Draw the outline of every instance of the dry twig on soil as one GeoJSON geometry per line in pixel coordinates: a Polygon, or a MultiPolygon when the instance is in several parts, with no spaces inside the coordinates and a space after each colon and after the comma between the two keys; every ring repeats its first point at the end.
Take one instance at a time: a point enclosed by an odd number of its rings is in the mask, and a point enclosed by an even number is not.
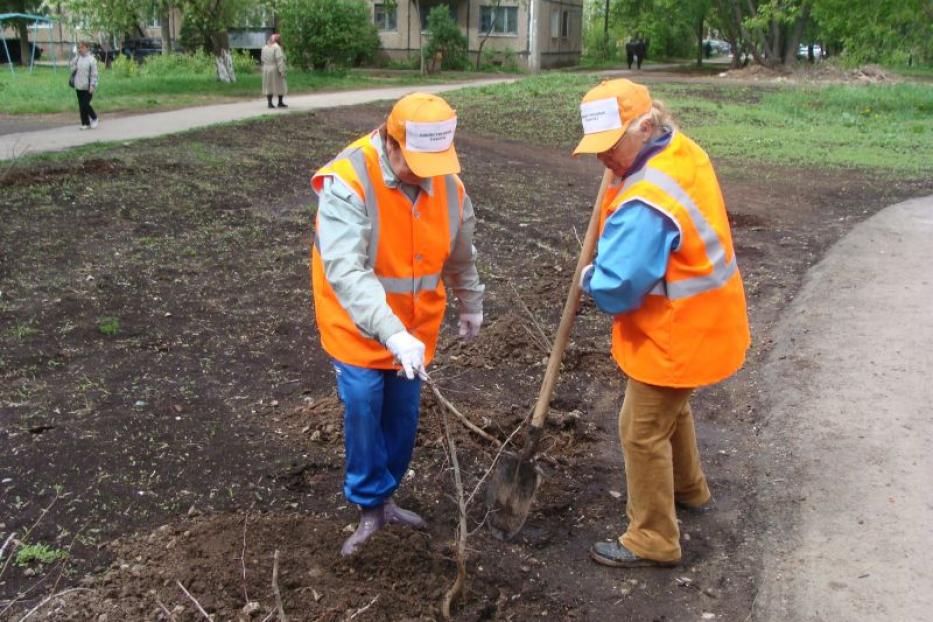
{"type": "Polygon", "coordinates": [[[536,329],[538,338],[534,343],[544,350],[545,353],[549,353],[553,348],[553,344],[541,324],[534,315],[524,301],[517,289],[510,280],[509,285],[513,292],[517,301],[529,319],[533,327],[536,329]]]}
{"type": "Polygon", "coordinates": [[[457,575],[453,583],[446,593],[442,602],[442,614],[446,620],[451,620],[451,607],[454,601],[462,595],[466,574],[466,557],[467,523],[466,504],[456,445],[450,431],[447,411],[442,411],[442,419],[449,450],[451,463],[453,469],[459,513],[459,522],[457,542],[457,575]]]}
{"type": "Polygon", "coordinates": [[[278,615],[280,622],[287,622],[287,618],[285,614],[278,582],[279,549],[274,550],[274,557],[272,579],[272,587],[275,598],[278,615]]]}
{"type": "Polygon", "coordinates": [[[89,589],[87,588],[76,587],[78,588],[70,588],[58,593],[53,594],[49,596],[20,618],[18,622],[23,622],[52,600],[73,592],[80,591],[89,591],[89,589]]]}
{"type": "Polygon", "coordinates": [[[176,622],[176,618],[174,616],[160,600],[157,597],[155,600],[157,604],[162,611],[166,616],[167,620],[171,622],[176,622]]]}
{"type": "Polygon", "coordinates": [[[195,605],[198,610],[209,622],[214,622],[210,615],[206,612],[198,601],[194,597],[184,586],[179,580],[175,580],[177,584],[185,594],[195,605]]]}
{"type": "Polygon", "coordinates": [[[245,602],[247,605],[250,601],[247,589],[246,566],[245,562],[246,548],[246,531],[248,518],[249,514],[247,513],[244,519],[242,538],[241,560],[241,564],[243,583],[243,587],[245,602]]]}
{"type": "Polygon", "coordinates": [[[361,614],[367,610],[378,600],[379,596],[377,594],[370,603],[363,607],[358,610],[348,618],[348,622],[354,619],[361,614]]]}
{"type": "Polygon", "coordinates": [[[482,485],[494,469],[502,453],[511,442],[515,435],[524,428],[527,421],[531,414],[531,410],[528,414],[509,435],[501,445],[492,462],[474,487],[467,499],[466,506],[469,507],[482,485]]]}
{"type": "MultiPolygon", "coordinates": [[[[0,546],[0,561],[2,561],[4,553],[8,545],[12,541],[16,534],[16,532],[11,532],[4,542],[2,546],[0,546]]],[[[12,556],[12,550],[11,553],[12,556]]]]}
{"type": "Polygon", "coordinates": [[[448,410],[457,416],[460,420],[468,429],[497,446],[499,447],[503,444],[497,439],[477,426],[464,415],[448,400],[440,392],[436,384],[432,379],[428,378],[427,382],[438,401],[448,410]]]}

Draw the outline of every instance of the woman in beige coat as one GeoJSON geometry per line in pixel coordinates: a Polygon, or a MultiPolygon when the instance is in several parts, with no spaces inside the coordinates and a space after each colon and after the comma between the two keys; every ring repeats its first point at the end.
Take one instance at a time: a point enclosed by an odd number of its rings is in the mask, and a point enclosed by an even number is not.
{"type": "Polygon", "coordinates": [[[261,59],[263,80],[262,84],[263,93],[267,98],[269,108],[276,108],[273,104],[273,97],[278,96],[278,108],[286,108],[283,98],[287,93],[286,71],[285,56],[280,43],[280,36],[277,32],[271,36],[261,51],[261,59]]]}

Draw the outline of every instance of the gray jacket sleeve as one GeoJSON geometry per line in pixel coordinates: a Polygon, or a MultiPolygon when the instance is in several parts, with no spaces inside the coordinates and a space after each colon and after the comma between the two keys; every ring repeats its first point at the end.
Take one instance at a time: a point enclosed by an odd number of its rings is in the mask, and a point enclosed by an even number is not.
{"type": "Polygon", "coordinates": [[[403,324],[388,305],[384,289],[373,271],[368,259],[368,248],[371,236],[371,224],[363,202],[345,183],[334,177],[326,177],[319,198],[317,238],[325,275],[339,302],[362,333],[384,344],[391,335],[406,330],[403,324]]]}
{"type": "Polygon", "coordinates": [[[443,276],[445,283],[453,289],[455,295],[459,301],[461,312],[474,313],[482,312],[483,307],[484,287],[480,281],[475,261],[477,253],[473,243],[473,237],[476,221],[474,210],[469,196],[465,194],[463,204],[462,223],[451,253],[443,269],[443,276]]]}
{"type": "Polygon", "coordinates": [[[89,56],[90,60],[89,71],[89,88],[94,88],[95,90],[98,85],[99,79],[99,75],[97,62],[95,57],[89,56]]]}

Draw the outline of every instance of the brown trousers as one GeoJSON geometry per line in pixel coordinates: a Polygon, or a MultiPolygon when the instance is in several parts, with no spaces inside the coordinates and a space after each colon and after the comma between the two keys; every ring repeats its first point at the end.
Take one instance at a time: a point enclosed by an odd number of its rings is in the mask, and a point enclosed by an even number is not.
{"type": "Polygon", "coordinates": [[[682,557],[675,509],[675,500],[688,506],[700,506],[707,502],[711,496],[700,462],[692,413],[688,402],[693,390],[653,386],[629,378],[619,420],[619,429],[626,471],[628,529],[619,539],[625,547],[640,557],[663,562],[677,562],[682,557]]]}

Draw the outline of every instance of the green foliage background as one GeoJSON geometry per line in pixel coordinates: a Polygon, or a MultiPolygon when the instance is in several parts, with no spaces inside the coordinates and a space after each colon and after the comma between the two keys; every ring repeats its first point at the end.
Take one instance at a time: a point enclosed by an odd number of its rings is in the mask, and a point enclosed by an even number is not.
{"type": "Polygon", "coordinates": [[[280,6],[281,34],[291,62],[302,68],[324,69],[329,66],[350,67],[374,60],[380,48],[380,42],[376,28],[371,19],[369,6],[361,0],[287,0],[280,6]]]}
{"type": "Polygon", "coordinates": [[[425,59],[431,59],[439,51],[443,54],[442,69],[449,70],[464,70],[469,68],[468,47],[467,38],[460,30],[447,5],[439,5],[432,8],[428,14],[427,25],[428,40],[425,49],[425,59]]]}

